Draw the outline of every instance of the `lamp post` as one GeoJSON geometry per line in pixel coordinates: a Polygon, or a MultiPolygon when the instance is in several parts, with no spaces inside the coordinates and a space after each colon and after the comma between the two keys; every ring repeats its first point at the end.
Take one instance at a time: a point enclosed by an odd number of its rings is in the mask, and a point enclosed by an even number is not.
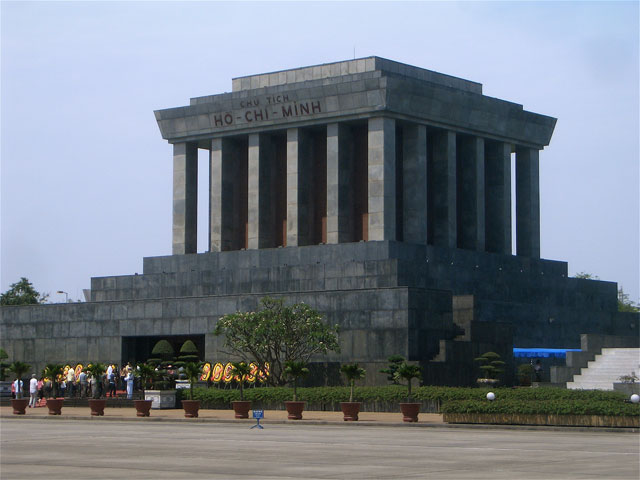
{"type": "Polygon", "coordinates": [[[68,303],[68,293],[64,291],[63,291],[60,290],[55,293],[61,294],[65,294],[66,298],[65,299],[65,303],[68,303]]]}

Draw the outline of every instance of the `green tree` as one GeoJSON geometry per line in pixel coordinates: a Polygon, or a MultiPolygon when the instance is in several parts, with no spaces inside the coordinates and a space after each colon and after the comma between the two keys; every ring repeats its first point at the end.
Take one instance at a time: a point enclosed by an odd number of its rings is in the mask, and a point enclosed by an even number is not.
{"type": "Polygon", "coordinates": [[[175,362],[175,365],[179,366],[183,366],[187,363],[195,363],[199,362],[200,358],[198,354],[198,350],[194,342],[190,340],[186,340],[181,347],[179,351],[178,361],[175,362]]]}
{"type": "Polygon", "coordinates": [[[401,364],[405,362],[405,358],[400,355],[393,355],[388,357],[387,361],[389,362],[388,367],[379,371],[381,373],[387,374],[387,380],[395,384],[399,384],[395,376],[395,373],[401,364]]]}
{"type": "Polygon", "coordinates": [[[251,373],[251,366],[247,362],[241,361],[239,362],[232,362],[233,369],[232,372],[234,376],[238,376],[239,378],[240,398],[243,402],[244,398],[243,394],[244,386],[245,377],[251,373]]]}
{"type": "Polygon", "coordinates": [[[8,359],[8,355],[4,349],[0,347],[0,381],[4,381],[6,377],[6,373],[5,372],[9,364],[5,363],[5,360],[8,359]]]}
{"type": "Polygon", "coordinates": [[[8,290],[0,296],[0,305],[24,305],[45,303],[49,295],[47,294],[41,294],[37,291],[34,288],[27,278],[21,277],[20,281],[15,283],[11,284],[9,290],[8,290]]]}
{"type": "MultiPolygon", "coordinates": [[[[20,361],[15,361],[9,366],[8,370],[13,373],[18,381],[20,382],[22,378],[25,374],[31,367],[30,365],[20,361]]],[[[16,391],[16,398],[22,398],[22,389],[18,388],[16,391]]],[[[24,387],[24,381],[23,383],[23,389],[24,387]]]]}
{"type": "Polygon", "coordinates": [[[49,398],[58,398],[59,378],[63,373],[64,369],[63,365],[50,363],[46,365],[43,371],[43,376],[50,379],[52,387],[50,393],[51,396],[49,398]]]}
{"type": "Polygon", "coordinates": [[[412,394],[412,378],[421,378],[422,374],[422,368],[417,365],[413,365],[403,362],[398,368],[396,372],[395,371],[395,376],[398,382],[402,379],[407,380],[408,392],[407,398],[411,400],[412,394]]]}
{"type": "Polygon", "coordinates": [[[497,379],[497,376],[504,372],[504,368],[505,362],[501,360],[500,355],[494,352],[490,351],[485,353],[479,357],[478,357],[473,360],[481,364],[479,368],[483,371],[484,378],[491,379],[497,379]]]}
{"type": "Polygon", "coordinates": [[[145,388],[151,384],[158,374],[153,365],[144,363],[138,365],[136,369],[134,369],[134,376],[139,377],[141,381],[141,386],[143,397],[144,399],[144,394],[145,388]]]}
{"type": "Polygon", "coordinates": [[[148,363],[158,365],[162,367],[165,367],[175,361],[174,352],[173,348],[170,343],[166,339],[162,339],[157,342],[153,348],[151,353],[152,357],[148,359],[148,363]]]}
{"type": "MultiPolygon", "coordinates": [[[[102,382],[102,378],[107,370],[107,366],[102,363],[98,362],[90,363],[85,370],[90,376],[94,378],[96,382],[102,382]]],[[[99,398],[99,389],[96,387],[92,394],[93,398],[95,399],[99,398]]],[[[98,385],[95,382],[94,385],[98,385]]]]}
{"type": "Polygon", "coordinates": [[[285,376],[292,379],[293,383],[294,392],[293,397],[293,401],[297,401],[297,383],[298,379],[303,377],[309,374],[309,370],[306,366],[305,362],[289,361],[285,363],[285,368],[284,370],[285,376]]]}
{"type": "Polygon", "coordinates": [[[190,385],[189,394],[190,400],[193,400],[193,389],[194,385],[199,379],[202,373],[202,368],[203,364],[199,362],[187,362],[184,366],[184,372],[188,380],[190,385]]]}
{"type": "Polygon", "coordinates": [[[640,307],[629,299],[629,294],[624,293],[622,285],[618,290],[618,311],[623,312],[630,312],[635,313],[640,312],[640,307]]]}
{"type": "Polygon", "coordinates": [[[575,274],[575,278],[582,279],[599,280],[599,276],[595,276],[587,272],[579,272],[575,274]]]}
{"type": "Polygon", "coordinates": [[[282,300],[266,297],[261,300],[261,310],[254,312],[238,312],[220,317],[213,333],[217,335],[224,335],[225,339],[224,345],[233,353],[242,357],[249,355],[261,366],[268,362],[272,371],[268,379],[269,385],[282,386],[288,383],[284,372],[286,361],[301,361],[307,363],[312,355],[325,354],[330,351],[339,351],[337,325],[331,327],[325,323],[320,313],[303,303],[286,306],[282,300]]]}
{"type": "Polygon", "coordinates": [[[349,382],[350,386],[350,395],[349,402],[353,402],[354,392],[354,388],[355,380],[363,378],[367,372],[362,368],[356,363],[352,364],[346,364],[342,365],[340,370],[345,376],[349,382]]]}

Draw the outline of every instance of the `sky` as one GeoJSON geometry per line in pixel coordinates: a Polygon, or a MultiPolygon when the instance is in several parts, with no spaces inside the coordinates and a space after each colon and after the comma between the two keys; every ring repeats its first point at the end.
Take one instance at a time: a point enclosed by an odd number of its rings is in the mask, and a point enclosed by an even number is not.
{"type": "MultiPolygon", "coordinates": [[[[93,277],[142,273],[142,257],[171,255],[172,147],[160,137],[153,110],[188,105],[189,98],[231,91],[231,78],[375,55],[482,83],[484,94],[524,105],[524,109],[559,119],[551,143],[540,153],[541,257],[569,262],[569,273],[588,272],[604,280],[617,281],[636,302],[639,297],[639,2],[348,2],[306,3],[130,2],[10,2],[1,0],[0,177],[0,290],[25,276],[54,303],[68,298],[79,300],[93,277]]],[[[198,251],[206,251],[206,208],[200,208],[198,251]]],[[[200,182],[200,206],[206,207],[206,183],[200,182]]],[[[206,152],[200,152],[200,170],[206,172],[206,152]]]]}

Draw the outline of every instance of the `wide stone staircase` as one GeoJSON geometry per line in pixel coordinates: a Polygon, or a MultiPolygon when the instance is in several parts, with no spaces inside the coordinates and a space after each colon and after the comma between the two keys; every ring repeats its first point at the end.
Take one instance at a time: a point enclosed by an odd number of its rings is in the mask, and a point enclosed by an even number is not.
{"type": "Polygon", "coordinates": [[[572,389],[583,389],[614,390],[613,382],[620,382],[619,377],[625,375],[630,375],[634,373],[640,377],[640,348],[603,348],[600,354],[596,355],[594,360],[589,361],[586,368],[582,368],[579,375],[575,375],[573,381],[567,382],[567,388],[572,389]]]}

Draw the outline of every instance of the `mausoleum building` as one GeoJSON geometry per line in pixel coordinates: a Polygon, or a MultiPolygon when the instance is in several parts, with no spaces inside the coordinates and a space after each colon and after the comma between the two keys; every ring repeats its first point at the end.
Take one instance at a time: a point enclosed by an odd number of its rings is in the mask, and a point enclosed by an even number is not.
{"type": "Polygon", "coordinates": [[[219,316],[239,310],[253,310],[264,295],[286,298],[286,302],[306,302],[341,326],[341,352],[319,360],[326,368],[324,382],[338,363],[356,361],[368,367],[368,383],[384,383],[385,376],[376,373],[390,355],[399,354],[426,366],[426,383],[465,384],[474,380],[471,358],[492,348],[510,360],[513,347],[580,348],[580,334],[638,335],[637,317],[617,313],[617,284],[568,277],[567,263],[540,259],[539,163],[554,131],[556,119],[524,110],[522,105],[482,95],[482,84],[376,57],[365,58],[232,79],[232,92],[190,99],[190,105],[155,111],[161,134],[173,147],[173,177],[173,223],[172,256],[145,258],[143,275],[92,278],[90,303],[1,308],[2,345],[16,358],[38,365],[50,361],[144,361],[151,345],[158,338],[194,339],[207,361],[223,357],[222,340],[211,333],[219,316]],[[198,174],[209,176],[209,225],[197,225],[198,174]],[[208,252],[197,253],[197,228],[209,229],[208,252]],[[198,171],[198,149],[209,151],[209,172],[198,171]]]}

